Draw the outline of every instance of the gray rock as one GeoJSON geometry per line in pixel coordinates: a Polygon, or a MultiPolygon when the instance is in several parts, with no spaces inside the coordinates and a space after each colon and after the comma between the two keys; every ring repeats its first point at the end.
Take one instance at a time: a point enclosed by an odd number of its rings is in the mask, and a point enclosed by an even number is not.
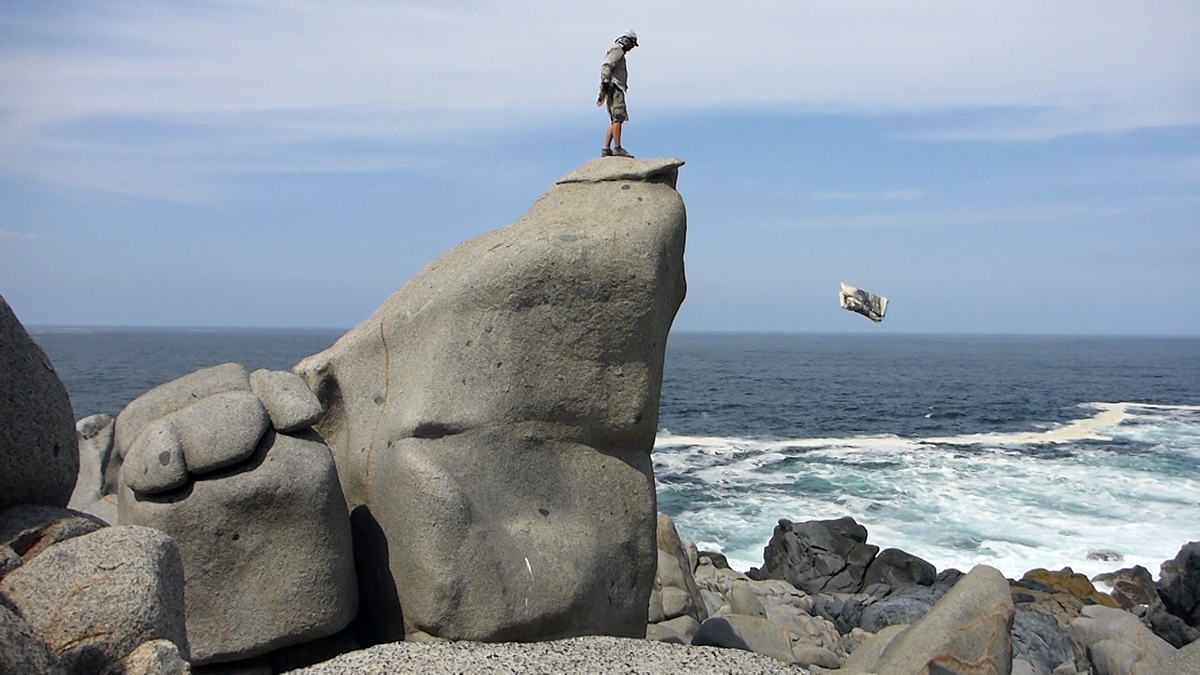
{"type": "Polygon", "coordinates": [[[151,526],[169,534],[179,545],[187,575],[187,628],[193,664],[202,664],[250,658],[284,647],[331,635],[345,628],[357,611],[357,593],[348,513],[329,450],[314,435],[301,439],[269,431],[249,461],[227,470],[196,477],[184,495],[161,498],[136,494],[123,484],[120,494],[121,522],[151,526]]]}
{"type": "Polygon", "coordinates": [[[869,607],[882,598],[865,594],[816,594],[811,596],[813,601],[812,614],[820,616],[832,622],[840,633],[845,634],[857,627],[861,627],[863,615],[869,607]]]}
{"type": "Polygon", "coordinates": [[[112,664],[104,670],[103,675],[190,675],[191,671],[190,665],[183,657],[174,643],[167,640],[153,640],[141,645],[118,663],[112,664]]]}
{"type": "Polygon", "coordinates": [[[323,411],[319,400],[299,375],[285,371],[269,371],[260,369],[251,373],[250,378],[251,389],[261,400],[276,431],[287,433],[298,431],[308,428],[320,421],[323,411]]]}
{"type": "Polygon", "coordinates": [[[692,639],[692,645],[711,646],[749,651],[768,656],[787,663],[794,663],[790,636],[784,628],[764,618],[734,614],[729,616],[708,618],[701,626],[699,630],[692,639]]]}
{"type": "Polygon", "coordinates": [[[29,335],[4,298],[0,295],[0,421],[0,502],[0,510],[16,504],[31,503],[66,506],[75,484],[79,468],[78,450],[75,439],[74,418],[67,392],[44,351],[29,335]]]}
{"type": "Polygon", "coordinates": [[[766,610],[753,591],[749,581],[739,581],[734,583],[730,592],[729,604],[732,612],[737,614],[767,618],[766,610]]]}
{"type": "Polygon", "coordinates": [[[116,506],[115,495],[106,500],[104,474],[113,452],[114,419],[106,414],[95,414],[79,420],[76,424],[77,445],[79,452],[79,475],[67,507],[97,516],[109,524],[116,524],[116,506]]]}
{"type": "Polygon", "coordinates": [[[795,524],[787,520],[780,520],[764,552],[764,567],[750,577],[784,579],[800,590],[810,594],[823,593],[853,593],[861,589],[865,573],[879,549],[866,543],[867,530],[848,516],[840,519],[828,521],[811,521],[795,524]]]}
{"type": "Polygon", "coordinates": [[[1164,658],[1157,667],[1149,671],[1149,675],[1195,675],[1200,672],[1200,640],[1178,650],[1173,654],[1164,658]]]}
{"type": "Polygon", "coordinates": [[[169,491],[187,485],[188,473],[182,442],[171,418],[167,417],[153,422],[144,429],[124,459],[120,475],[123,484],[140,494],[151,495],[169,491]]]}
{"type": "Polygon", "coordinates": [[[690,642],[692,638],[700,628],[700,625],[693,616],[687,614],[661,622],[655,625],[670,631],[682,637],[685,644],[690,642]]]}
{"type": "Polygon", "coordinates": [[[1037,675],[1048,675],[1061,664],[1069,662],[1073,664],[1074,652],[1069,634],[1053,616],[1025,605],[1016,605],[1012,634],[1014,659],[1023,659],[1037,675]]]}
{"type": "Polygon", "coordinates": [[[193,665],[192,670],[193,675],[273,675],[275,671],[265,655],[251,659],[246,659],[234,662],[227,662],[215,664],[199,665],[193,665]]]}
{"type": "Polygon", "coordinates": [[[1096,605],[1090,605],[1083,608],[1081,615],[1070,624],[1070,635],[1078,650],[1090,663],[1095,675],[1119,675],[1148,672],[1177,651],[1155,635],[1134,616],[1122,610],[1096,605]]]}
{"type": "Polygon", "coordinates": [[[1158,596],[1152,574],[1144,567],[1138,565],[1131,568],[1124,568],[1114,572],[1101,574],[1092,578],[1093,583],[1102,584],[1110,589],[1109,593],[1121,608],[1128,610],[1138,605],[1149,605],[1158,600],[1158,596]]]}
{"type": "Polygon", "coordinates": [[[650,641],[677,644],[689,644],[689,640],[674,630],[659,623],[652,623],[647,626],[646,639],[650,641]]]}
{"type": "Polygon", "coordinates": [[[1014,608],[1007,582],[1000,572],[988,566],[978,565],[959,581],[933,608],[928,614],[895,638],[881,654],[875,668],[880,673],[913,673],[942,668],[952,672],[993,672],[1008,675],[1012,662],[1012,646],[1010,632],[1014,617],[1014,608]]]}
{"type": "MultiPolygon", "coordinates": [[[[529,640],[588,634],[643,637],[654,576],[657,520],[651,453],[655,439],[666,337],[685,292],[683,265],[686,213],[673,181],[680,162],[612,162],[605,157],[570,181],[554,186],[515,224],[463,243],[424,269],[372,316],[323,353],[305,359],[294,369],[318,396],[327,415],[316,427],[333,451],[350,509],[362,508],[381,536],[369,543],[355,542],[364,566],[391,573],[363,590],[366,605],[400,607],[405,627],[452,639],[529,640]]],[[[395,632],[400,613],[389,610],[377,624],[395,632]]]]}
{"type": "Polygon", "coordinates": [[[852,672],[874,672],[880,657],[893,640],[906,630],[909,626],[893,625],[873,634],[866,638],[861,645],[848,656],[843,665],[844,670],[852,672]]]}
{"type": "Polygon", "coordinates": [[[1200,629],[1189,626],[1183,619],[1168,612],[1162,602],[1156,597],[1152,603],[1145,607],[1143,622],[1158,636],[1176,648],[1181,648],[1200,639],[1200,629]]]}
{"type": "Polygon", "coordinates": [[[662,608],[665,619],[672,619],[685,614],[694,614],[691,596],[685,590],[670,586],[666,586],[661,589],[661,596],[662,608]]]}
{"type": "Polygon", "coordinates": [[[695,542],[688,540],[681,540],[681,543],[689,564],[689,570],[694,573],[699,561],[699,552],[695,542]]]}
{"type": "Polygon", "coordinates": [[[250,391],[249,374],[243,366],[234,362],[200,370],[152,389],[130,403],[117,417],[114,430],[114,454],[105,470],[105,493],[113,493],[117,491],[118,474],[135,441],[149,424],[209,396],[230,391],[250,391]]]}
{"type": "Polygon", "coordinates": [[[184,620],[184,574],[177,547],[166,534],[148,528],[116,526],[104,528],[51,546],[0,581],[0,593],[7,596],[45,640],[70,672],[96,672],[128,655],[144,642],[159,639],[171,640],[183,654],[188,654],[184,620]]]}
{"type": "Polygon", "coordinates": [[[889,626],[913,624],[928,614],[937,601],[932,591],[924,594],[888,597],[877,601],[864,607],[858,625],[865,631],[876,633],[889,626]]]}
{"type": "Polygon", "coordinates": [[[660,588],[656,588],[652,590],[649,602],[648,619],[648,623],[657,623],[666,619],[660,588]]]}
{"type": "Polygon", "coordinates": [[[216,394],[205,398],[169,416],[178,434],[188,472],[192,474],[204,474],[238,464],[253,454],[259,440],[270,426],[270,420],[263,405],[253,393],[233,391],[216,394]]]}
{"type": "Polygon", "coordinates": [[[1167,610],[1171,613],[1183,619],[1189,626],[1200,627],[1200,541],[1195,541],[1184,545],[1174,559],[1163,563],[1160,569],[1160,579],[1157,585],[1158,594],[1167,610]]]}
{"type": "MultiPolygon", "coordinates": [[[[689,557],[688,550],[679,536],[673,521],[670,517],[662,513],[657,514],[656,538],[659,551],[659,565],[663,564],[662,556],[664,552],[675,559],[675,568],[679,573],[681,584],[672,579],[669,583],[685,591],[690,596],[686,611],[700,622],[704,621],[708,616],[699,588],[694,579],[694,567],[692,563],[693,558],[689,557]]],[[[656,577],[660,585],[666,586],[669,582],[656,573],[656,577]]]]}
{"type": "Polygon", "coordinates": [[[879,552],[865,572],[862,583],[864,587],[874,583],[883,583],[893,588],[900,588],[914,585],[931,586],[937,581],[937,570],[933,565],[916,556],[895,548],[889,548],[879,552]]]}
{"type": "Polygon", "coordinates": [[[1049,671],[1043,671],[1036,668],[1029,662],[1023,659],[1018,658],[1014,658],[1011,670],[1011,675],[1048,675],[1049,671]]]}
{"type": "Polygon", "coordinates": [[[65,508],[34,504],[23,504],[0,511],[0,545],[6,545],[27,562],[53,544],[96,531],[108,525],[94,516],[65,508]]]}
{"type": "Polygon", "coordinates": [[[684,575],[675,556],[661,549],[657,549],[656,579],[662,587],[673,587],[686,591],[686,584],[684,575]]]}
{"type": "Polygon", "coordinates": [[[43,640],[37,630],[20,616],[9,609],[4,603],[0,601],[0,673],[15,675],[21,674],[54,675],[65,673],[57,658],[43,640]]]}
{"type": "Polygon", "coordinates": [[[710,617],[723,606],[727,604],[723,597],[719,593],[703,588],[701,594],[707,612],[710,617]]]}

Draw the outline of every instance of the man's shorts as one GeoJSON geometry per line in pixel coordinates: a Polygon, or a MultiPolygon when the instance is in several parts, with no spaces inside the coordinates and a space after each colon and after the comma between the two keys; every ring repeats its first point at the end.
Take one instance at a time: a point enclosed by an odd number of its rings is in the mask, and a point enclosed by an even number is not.
{"type": "Polygon", "coordinates": [[[612,86],[607,97],[607,108],[610,118],[614,122],[623,122],[628,120],[625,98],[625,93],[618,87],[612,86]]]}

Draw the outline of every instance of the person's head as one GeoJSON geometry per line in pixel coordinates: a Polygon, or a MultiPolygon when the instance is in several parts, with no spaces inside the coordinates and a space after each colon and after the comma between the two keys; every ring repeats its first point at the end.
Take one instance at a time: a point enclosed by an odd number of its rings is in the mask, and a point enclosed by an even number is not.
{"type": "Polygon", "coordinates": [[[628,30],[621,36],[617,40],[626,52],[630,51],[638,46],[637,34],[632,30],[628,30]]]}

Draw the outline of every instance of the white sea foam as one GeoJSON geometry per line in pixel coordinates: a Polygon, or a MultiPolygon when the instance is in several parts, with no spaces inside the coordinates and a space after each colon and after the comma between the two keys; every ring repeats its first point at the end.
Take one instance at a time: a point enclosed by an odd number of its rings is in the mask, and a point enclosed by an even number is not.
{"type": "Polygon", "coordinates": [[[761,566],[762,552],[778,519],[802,520],[851,515],[870,530],[870,542],[883,547],[899,547],[939,566],[965,569],[983,561],[1014,577],[1033,567],[1059,568],[1068,565],[1089,575],[1138,563],[1154,571],[1187,541],[1200,539],[1200,407],[1131,403],[1089,403],[1096,414],[1081,420],[1031,432],[922,438],[887,436],[804,439],[763,439],[659,434],[654,457],[661,495],[675,492],[696,507],[683,509],[675,519],[683,535],[726,554],[737,567],[761,566]],[[1124,557],[1118,562],[1088,560],[1097,551],[1113,551],[1124,557]],[[1055,452],[1035,452],[1044,445],[1055,452]]]}

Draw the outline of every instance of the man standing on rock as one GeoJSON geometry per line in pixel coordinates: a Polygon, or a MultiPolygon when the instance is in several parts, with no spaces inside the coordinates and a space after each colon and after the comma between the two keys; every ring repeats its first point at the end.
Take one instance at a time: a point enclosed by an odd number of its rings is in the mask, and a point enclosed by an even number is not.
{"type": "Polygon", "coordinates": [[[637,36],[633,30],[629,30],[619,37],[608,51],[601,67],[601,75],[600,92],[597,101],[597,107],[607,102],[607,108],[611,122],[606,134],[605,145],[601,154],[605,157],[610,156],[633,157],[621,145],[622,124],[628,120],[625,98],[628,77],[626,63],[626,54],[638,46],[637,36]]]}

